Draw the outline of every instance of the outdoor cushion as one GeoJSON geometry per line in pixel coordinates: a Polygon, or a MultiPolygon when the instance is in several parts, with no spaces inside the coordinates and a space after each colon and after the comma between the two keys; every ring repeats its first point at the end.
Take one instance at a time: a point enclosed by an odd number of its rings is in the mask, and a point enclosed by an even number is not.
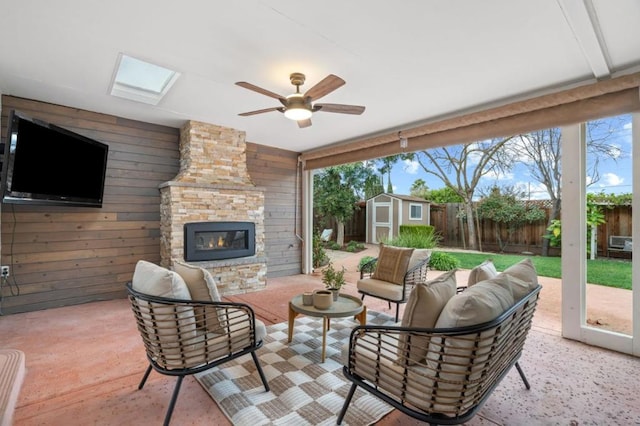
{"type": "Polygon", "coordinates": [[[174,262],[173,270],[181,275],[189,289],[192,300],[201,300],[218,302],[221,301],[215,281],[210,272],[203,268],[193,265],[177,261],[174,262]]]}
{"type": "MultiPolygon", "coordinates": [[[[489,357],[492,347],[488,345],[475,347],[476,334],[447,337],[446,342],[441,338],[432,338],[427,356],[427,363],[430,368],[437,369],[440,356],[448,366],[447,370],[442,372],[440,376],[445,382],[441,383],[435,401],[435,409],[439,410],[441,402],[444,408],[452,398],[460,399],[463,404],[472,404],[467,395],[473,395],[477,382],[465,388],[460,385],[462,378],[469,379],[472,383],[481,378],[482,370],[479,366],[489,357]],[[467,362],[471,357],[475,358],[475,370],[468,371],[467,362]]],[[[480,324],[495,319],[510,308],[514,303],[511,287],[510,277],[506,275],[500,275],[488,280],[482,281],[451,298],[446,305],[436,323],[436,328],[455,328],[480,324]]],[[[497,332],[494,328],[481,333],[482,339],[490,339],[497,332]]]]}
{"type": "Polygon", "coordinates": [[[409,264],[408,265],[407,270],[410,270],[424,260],[430,257],[431,255],[432,250],[430,249],[414,249],[414,250],[410,258],[409,264]]]}
{"type": "Polygon", "coordinates": [[[503,273],[519,278],[521,280],[528,282],[533,282],[537,284],[537,272],[530,258],[526,258],[511,266],[503,271],[503,273]]]}
{"type": "MultiPolygon", "coordinates": [[[[184,368],[181,352],[193,350],[197,342],[196,327],[193,308],[188,306],[180,306],[176,308],[179,320],[176,324],[174,307],[158,303],[140,301],[141,305],[146,307],[150,310],[142,313],[146,324],[145,329],[150,339],[157,339],[163,346],[163,362],[166,368],[184,368]]],[[[190,300],[191,298],[187,285],[181,276],[175,272],[146,261],[142,260],[137,262],[132,280],[132,289],[145,294],[173,299],[190,300]]]]}
{"type": "Polygon", "coordinates": [[[515,301],[516,302],[520,300],[524,297],[538,285],[538,281],[537,272],[530,258],[526,258],[519,262],[504,270],[501,274],[505,274],[515,279],[510,280],[515,301]]]}
{"type": "MultiPolygon", "coordinates": [[[[442,310],[447,303],[456,293],[456,269],[443,274],[423,284],[416,285],[411,292],[407,305],[404,311],[401,326],[406,327],[433,328],[442,310]]],[[[408,335],[404,334],[399,337],[398,356],[401,360],[406,357],[410,365],[418,362],[424,362],[428,350],[429,338],[412,334],[410,342],[408,335]]]]}
{"type": "Polygon", "coordinates": [[[155,296],[177,299],[191,300],[191,295],[187,286],[184,280],[179,274],[147,261],[139,260],[136,265],[132,281],[132,285],[133,289],[142,293],[155,296]]]}
{"type": "Polygon", "coordinates": [[[357,289],[362,292],[375,295],[377,297],[389,300],[401,300],[404,296],[404,288],[400,285],[392,285],[387,281],[378,280],[374,278],[365,278],[357,281],[357,289]]]}
{"type": "Polygon", "coordinates": [[[372,276],[372,278],[397,284],[402,285],[407,271],[409,262],[414,249],[412,248],[403,248],[387,246],[381,243],[375,271],[372,276]]]}
{"type": "MultiPolygon", "coordinates": [[[[198,301],[209,301],[218,302],[221,300],[214,280],[209,271],[203,268],[178,261],[174,261],[173,269],[183,278],[190,292],[192,299],[198,301]]],[[[209,330],[213,330],[217,329],[219,325],[218,310],[212,306],[203,306],[205,307],[194,306],[194,311],[197,319],[196,322],[199,329],[205,327],[209,330]]]]}
{"type": "Polygon", "coordinates": [[[468,279],[467,283],[467,287],[470,287],[479,282],[482,281],[493,278],[498,275],[498,273],[491,259],[487,259],[482,263],[471,270],[468,279]]]}
{"type": "Polygon", "coordinates": [[[449,300],[443,309],[436,323],[437,328],[460,327],[480,324],[496,318],[511,307],[515,302],[512,290],[512,283],[509,275],[501,274],[491,279],[479,282],[461,293],[457,294],[449,300]]]}

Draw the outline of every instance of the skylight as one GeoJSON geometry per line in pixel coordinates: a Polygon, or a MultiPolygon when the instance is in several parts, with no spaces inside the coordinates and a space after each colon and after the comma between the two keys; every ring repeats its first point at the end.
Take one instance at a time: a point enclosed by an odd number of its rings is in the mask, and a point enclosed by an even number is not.
{"type": "Polygon", "coordinates": [[[111,95],[149,104],[153,105],[157,105],[174,83],[180,75],[178,72],[122,54],[120,54],[111,88],[111,95]]]}

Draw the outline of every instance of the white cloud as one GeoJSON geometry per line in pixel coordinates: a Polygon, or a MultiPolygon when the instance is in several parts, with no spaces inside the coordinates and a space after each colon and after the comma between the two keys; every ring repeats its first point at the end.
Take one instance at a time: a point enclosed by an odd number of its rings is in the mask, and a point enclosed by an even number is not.
{"type": "Polygon", "coordinates": [[[610,145],[608,150],[608,154],[611,158],[616,159],[620,158],[623,152],[621,147],[618,145],[614,144],[610,145]]]}
{"type": "Polygon", "coordinates": [[[512,180],[514,177],[514,173],[510,172],[491,170],[484,175],[482,179],[489,180],[487,179],[494,180],[502,180],[500,181],[508,180],[512,180]]]}
{"type": "Polygon", "coordinates": [[[600,182],[599,181],[599,186],[602,187],[618,186],[623,184],[624,180],[624,179],[617,175],[613,173],[604,173],[600,182]]]}
{"type": "Polygon", "coordinates": [[[407,158],[404,162],[403,170],[408,174],[417,174],[420,166],[418,162],[414,160],[409,160],[407,158]]]}

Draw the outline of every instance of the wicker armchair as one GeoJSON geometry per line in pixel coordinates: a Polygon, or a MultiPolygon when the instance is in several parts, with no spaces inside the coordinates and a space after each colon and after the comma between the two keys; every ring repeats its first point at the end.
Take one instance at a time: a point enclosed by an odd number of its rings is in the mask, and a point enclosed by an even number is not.
{"type": "MultiPolygon", "coordinates": [[[[262,340],[266,333],[266,329],[260,321],[256,320],[252,308],[246,304],[172,298],[151,295],[135,290],[131,282],[127,286],[128,295],[137,326],[143,341],[149,365],[138,387],[142,389],[152,369],[164,375],[177,376],[177,381],[165,416],[164,425],[169,424],[182,382],[185,376],[204,371],[244,355],[250,353],[266,391],[269,391],[269,386],[262,370],[255,351],[262,346],[262,340]]],[[[172,286],[175,286],[175,275],[172,275],[172,286]]],[[[167,270],[166,274],[175,274],[167,270]]]]}
{"type": "Polygon", "coordinates": [[[415,285],[426,281],[431,251],[427,249],[415,249],[411,255],[406,271],[403,271],[404,276],[400,284],[375,278],[375,266],[380,258],[375,258],[361,266],[360,271],[360,279],[357,283],[357,289],[363,301],[365,296],[369,296],[388,301],[389,310],[392,302],[396,304],[396,313],[395,320],[398,321],[400,304],[406,303],[412,290],[415,285]]]}
{"type": "Polygon", "coordinates": [[[511,368],[515,365],[527,389],[531,387],[518,363],[532,320],[541,287],[537,285],[530,293],[494,320],[477,325],[446,329],[391,326],[357,326],[351,333],[347,357],[343,371],[344,375],[353,382],[337,421],[340,425],[355,391],[358,386],[378,397],[409,416],[432,425],[448,425],[465,423],[474,416],[511,368]],[[426,357],[418,363],[410,359],[409,352],[417,349],[426,351],[426,357]],[[412,340],[422,342],[424,346],[419,348],[411,347],[412,340]]]}

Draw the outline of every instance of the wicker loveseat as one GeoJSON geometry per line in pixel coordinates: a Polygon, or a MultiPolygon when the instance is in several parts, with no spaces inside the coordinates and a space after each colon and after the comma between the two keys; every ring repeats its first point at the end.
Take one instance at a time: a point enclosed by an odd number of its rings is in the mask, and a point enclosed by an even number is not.
{"type": "Polygon", "coordinates": [[[514,364],[526,388],[531,388],[518,362],[530,327],[541,288],[531,262],[527,261],[516,265],[511,269],[487,279],[484,270],[472,275],[481,279],[462,291],[456,285],[454,271],[416,287],[409,298],[402,323],[391,326],[358,326],[352,331],[348,345],[343,349],[344,375],[351,381],[352,385],[338,419],[340,425],[358,386],[385,401],[406,414],[430,424],[459,424],[469,421],[478,411],[514,364]],[[434,325],[430,327],[415,327],[420,322],[434,325]],[[425,301],[431,305],[426,309],[425,301]]]}

